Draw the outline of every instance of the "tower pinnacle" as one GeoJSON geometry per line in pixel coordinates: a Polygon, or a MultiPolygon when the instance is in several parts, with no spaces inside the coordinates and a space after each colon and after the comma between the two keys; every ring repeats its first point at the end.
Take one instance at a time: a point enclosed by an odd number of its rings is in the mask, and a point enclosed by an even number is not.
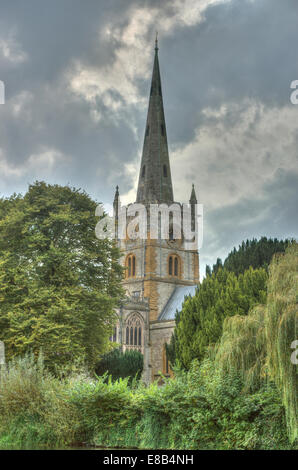
{"type": "Polygon", "coordinates": [[[194,184],[192,184],[192,189],[190,198],[189,203],[192,204],[196,204],[197,202],[197,200],[195,190],[194,184]]]}

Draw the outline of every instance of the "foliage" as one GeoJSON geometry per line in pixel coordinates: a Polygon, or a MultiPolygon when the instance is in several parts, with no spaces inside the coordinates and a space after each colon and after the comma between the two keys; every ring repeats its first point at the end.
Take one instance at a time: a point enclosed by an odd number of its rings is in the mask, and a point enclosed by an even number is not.
{"type": "Polygon", "coordinates": [[[193,359],[203,360],[208,348],[216,343],[220,339],[225,318],[237,315],[246,315],[253,306],[266,301],[266,290],[267,274],[265,270],[261,268],[254,270],[251,268],[241,274],[237,277],[234,273],[230,272],[225,269],[219,269],[218,272],[206,277],[202,282],[195,295],[191,298],[186,299],[183,305],[181,313],[177,320],[174,335],[169,351],[171,357],[178,361],[184,368],[188,369],[193,359]]]}
{"type": "Polygon", "coordinates": [[[297,339],[298,311],[297,303],[298,283],[298,244],[294,243],[286,249],[285,255],[276,255],[270,265],[268,285],[268,296],[266,306],[259,306],[254,308],[247,317],[239,317],[227,318],[224,323],[223,334],[217,351],[216,360],[219,367],[225,372],[236,370],[240,373],[247,389],[259,389],[264,380],[274,380],[280,391],[285,406],[287,423],[290,438],[294,442],[298,437],[298,376],[297,365],[292,363],[290,359],[292,353],[291,344],[297,339]]]}
{"type": "Polygon", "coordinates": [[[130,382],[132,378],[140,379],[143,369],[143,355],[139,351],[135,350],[127,350],[123,353],[119,348],[115,348],[110,352],[105,354],[97,365],[95,370],[98,375],[102,375],[106,373],[110,376],[115,380],[122,378],[130,377],[130,382]]]}
{"type": "Polygon", "coordinates": [[[239,245],[238,249],[234,248],[228,255],[223,264],[220,258],[218,258],[216,263],[212,269],[208,266],[206,266],[206,276],[217,272],[219,268],[223,266],[226,269],[233,272],[237,275],[242,273],[250,267],[257,268],[263,267],[267,269],[271,261],[274,254],[284,252],[289,243],[289,240],[267,239],[267,237],[261,237],[260,240],[255,239],[243,241],[241,245],[239,245]]]}
{"type": "Polygon", "coordinates": [[[3,441],[16,446],[58,446],[73,441],[79,424],[79,416],[76,411],[66,400],[67,390],[71,383],[70,377],[68,383],[57,379],[46,370],[41,354],[36,361],[34,354],[28,354],[21,358],[13,358],[8,365],[1,367],[0,380],[0,436],[0,446],[3,441]]]}
{"type": "MultiPolygon", "coordinates": [[[[177,352],[178,344],[178,339],[177,328],[175,328],[172,335],[170,339],[170,343],[165,343],[165,349],[168,361],[169,361],[172,366],[176,363],[180,362],[177,360],[178,354],[178,350],[177,352]]],[[[177,325],[180,321],[181,314],[182,313],[177,310],[175,316],[175,324],[177,325]]]]}
{"type": "Polygon", "coordinates": [[[265,326],[269,374],[276,382],[280,389],[286,410],[287,422],[292,440],[298,439],[298,366],[290,361],[292,342],[298,339],[298,243],[293,243],[287,250],[285,256],[276,256],[270,266],[270,273],[268,287],[268,297],[266,314],[265,319],[265,326]]]}
{"type": "Polygon", "coordinates": [[[95,237],[94,229],[97,222],[95,215],[96,204],[85,192],[67,187],[37,182],[30,186],[24,197],[15,195],[8,199],[0,199],[0,339],[5,342],[7,359],[20,355],[32,350],[36,354],[42,348],[47,366],[61,366],[71,363],[76,359],[85,360],[92,367],[98,358],[107,348],[108,340],[115,318],[114,310],[122,293],[119,281],[123,270],[118,263],[119,252],[109,239],[99,240],[95,237]]]}
{"type": "Polygon", "coordinates": [[[216,362],[223,372],[230,372],[236,369],[241,376],[244,383],[245,390],[258,390],[266,377],[265,367],[266,357],[266,352],[265,329],[264,322],[266,305],[260,305],[253,308],[246,317],[237,315],[226,319],[223,326],[223,333],[220,341],[216,348],[216,362]]]}
{"type": "Polygon", "coordinates": [[[41,361],[37,364],[32,356],[10,363],[1,378],[0,391],[0,447],[7,447],[13,442],[20,448],[72,445],[80,443],[110,447],[132,447],[156,449],[263,449],[294,448],[287,439],[284,410],[278,391],[272,382],[253,393],[244,393],[242,377],[235,371],[222,375],[212,360],[207,360],[200,364],[195,360],[188,372],[175,369],[175,379],[166,379],[162,388],[155,383],[146,388],[140,383],[138,387],[130,388],[127,378],[114,381],[100,377],[96,380],[83,376],[59,380],[47,372],[41,361]]]}

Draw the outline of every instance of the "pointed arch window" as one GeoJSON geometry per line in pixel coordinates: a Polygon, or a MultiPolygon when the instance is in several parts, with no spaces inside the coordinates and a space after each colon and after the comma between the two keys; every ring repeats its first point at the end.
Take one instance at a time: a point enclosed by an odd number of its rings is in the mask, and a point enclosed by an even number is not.
{"type": "Polygon", "coordinates": [[[144,324],[143,319],[136,313],[132,313],[127,319],[125,323],[126,333],[126,344],[128,347],[128,349],[136,349],[142,352],[143,337],[144,329],[144,324]]]}
{"type": "Polygon", "coordinates": [[[174,259],[174,276],[178,277],[176,276],[178,276],[178,272],[179,266],[178,259],[176,256],[174,259]]]}
{"type": "Polygon", "coordinates": [[[168,259],[168,275],[170,276],[179,277],[180,275],[180,268],[181,264],[180,259],[178,255],[170,255],[168,259]]]}
{"type": "Polygon", "coordinates": [[[169,257],[168,270],[168,274],[171,276],[173,272],[173,257],[171,256],[169,257]]]}
{"type": "Polygon", "coordinates": [[[128,255],[125,262],[126,272],[126,278],[135,277],[136,275],[136,259],[135,255],[131,254],[129,255],[128,255]]]}

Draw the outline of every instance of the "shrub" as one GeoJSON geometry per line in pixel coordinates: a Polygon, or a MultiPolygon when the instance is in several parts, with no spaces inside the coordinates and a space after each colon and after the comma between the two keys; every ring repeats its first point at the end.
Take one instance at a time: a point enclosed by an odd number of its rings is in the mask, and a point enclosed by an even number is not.
{"type": "Polygon", "coordinates": [[[162,388],[155,383],[147,387],[140,383],[132,388],[127,379],[107,380],[105,375],[94,381],[84,375],[60,380],[50,375],[44,368],[41,359],[38,364],[31,355],[10,363],[1,375],[0,396],[0,448],[13,444],[19,448],[31,446],[54,447],[81,443],[116,448],[134,447],[152,449],[262,449],[291,448],[286,432],[285,413],[279,393],[274,384],[270,383],[253,393],[243,393],[243,378],[236,370],[222,375],[211,359],[199,364],[195,360],[188,372],[175,370],[175,379],[166,379],[162,388]]]}
{"type": "Polygon", "coordinates": [[[33,354],[29,353],[22,358],[14,358],[5,366],[1,368],[0,381],[0,431],[1,441],[13,443],[14,445],[31,446],[41,445],[46,446],[57,446],[72,442],[75,438],[76,430],[78,426],[78,416],[75,408],[67,400],[67,390],[70,384],[65,381],[61,381],[54,377],[44,366],[42,355],[36,360],[33,354]]]}
{"type": "Polygon", "coordinates": [[[115,349],[110,352],[104,355],[101,360],[96,367],[96,373],[101,376],[106,373],[111,376],[113,380],[129,377],[129,384],[135,376],[137,381],[140,379],[143,369],[143,355],[139,351],[135,350],[128,350],[123,353],[119,349],[115,349]]]}

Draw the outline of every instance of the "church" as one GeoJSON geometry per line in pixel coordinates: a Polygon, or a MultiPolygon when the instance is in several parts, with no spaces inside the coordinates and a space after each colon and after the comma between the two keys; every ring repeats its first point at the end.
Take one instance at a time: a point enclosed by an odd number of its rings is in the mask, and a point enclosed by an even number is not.
{"type": "MultiPolygon", "coordinates": [[[[126,297],[118,312],[119,321],[114,331],[113,341],[121,345],[123,351],[133,349],[139,350],[144,356],[143,381],[148,384],[155,380],[162,381],[161,376],[169,377],[171,372],[166,355],[165,343],[169,343],[175,326],[175,312],[181,309],[185,296],[193,295],[199,282],[199,256],[198,249],[187,249],[184,237],[175,240],[170,227],[169,237],[164,239],[160,236],[153,240],[148,230],[146,239],[116,239],[121,253],[121,262],[125,270],[123,285],[126,293],[126,297]]],[[[141,163],[139,174],[136,202],[147,207],[153,204],[165,204],[170,207],[173,203],[181,205],[174,200],[162,91],[158,53],[158,44],[156,39],[153,69],[141,163]]],[[[113,205],[115,221],[118,219],[120,203],[119,191],[117,187],[113,205]]],[[[189,202],[193,210],[196,206],[197,202],[194,186],[193,185],[189,202]]]]}

